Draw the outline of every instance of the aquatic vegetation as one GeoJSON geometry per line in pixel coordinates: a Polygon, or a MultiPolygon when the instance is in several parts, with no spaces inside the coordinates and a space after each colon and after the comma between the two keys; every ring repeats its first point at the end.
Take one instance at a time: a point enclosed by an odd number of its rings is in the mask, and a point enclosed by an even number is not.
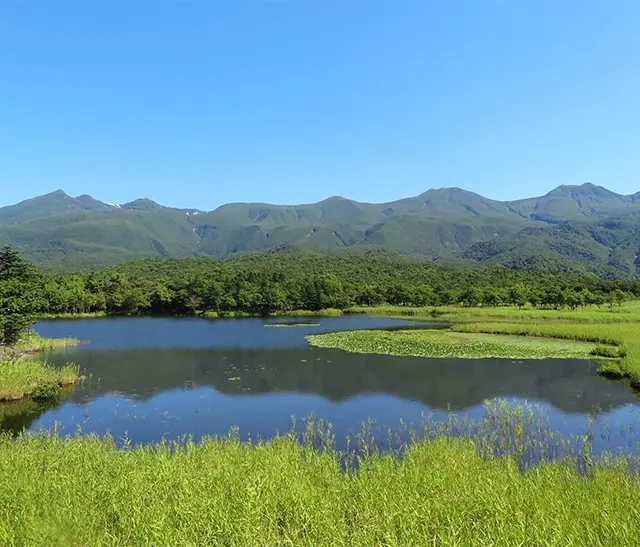
{"type": "Polygon", "coordinates": [[[455,438],[456,423],[432,429],[402,447],[401,456],[369,448],[366,438],[359,438],[358,456],[345,462],[344,454],[332,448],[330,428],[309,422],[301,438],[293,432],[265,442],[242,443],[236,431],[226,438],[207,438],[197,445],[190,441],[117,449],[113,439],[93,436],[61,438],[55,434],[0,436],[0,545],[362,545],[558,545],[586,545],[637,546],[640,535],[640,482],[633,474],[633,457],[591,458],[588,447],[575,455],[522,468],[523,453],[537,442],[543,447],[558,439],[550,432],[535,429],[538,422],[524,410],[507,410],[501,406],[479,423],[468,422],[469,438],[455,438]]]}
{"type": "Polygon", "coordinates": [[[552,339],[570,340],[594,343],[599,347],[593,349],[592,357],[601,360],[617,354],[616,363],[604,363],[599,370],[603,375],[626,379],[630,387],[640,390],[640,301],[631,301],[618,306],[572,310],[562,309],[558,310],[527,307],[521,309],[507,306],[491,308],[480,307],[407,308],[399,306],[387,306],[376,308],[360,308],[347,310],[352,313],[365,313],[395,317],[411,316],[415,321],[445,321],[451,323],[453,332],[478,333],[552,339]]]}
{"type": "Polygon", "coordinates": [[[620,379],[625,377],[625,373],[620,365],[620,361],[608,361],[601,364],[598,368],[598,373],[602,376],[613,379],[620,379]]]}
{"type": "Polygon", "coordinates": [[[62,367],[55,367],[44,362],[24,357],[20,357],[14,360],[0,360],[0,401],[7,400],[13,400],[32,395],[42,398],[50,398],[59,392],[61,386],[73,384],[78,378],[79,368],[72,364],[62,367]]]}
{"type": "Polygon", "coordinates": [[[15,351],[26,353],[32,353],[67,347],[75,346],[80,344],[79,340],[75,338],[67,338],[45,339],[41,337],[35,332],[29,332],[21,337],[15,347],[15,351]]]}
{"type": "Polygon", "coordinates": [[[582,323],[563,320],[556,321],[524,321],[516,323],[499,321],[457,324],[453,327],[456,331],[465,332],[502,334],[523,336],[535,338],[548,337],[565,340],[586,341],[596,343],[599,347],[603,344],[617,347],[619,359],[618,366],[622,376],[629,379],[631,386],[640,388],[640,323],[623,321],[624,322],[582,323]]]}
{"type": "Polygon", "coordinates": [[[460,332],[444,330],[421,329],[423,330],[370,330],[350,331],[306,336],[309,343],[318,347],[343,349],[350,352],[432,357],[487,358],[489,357],[523,359],[562,358],[589,358],[597,346],[591,343],[545,338],[529,338],[496,334],[484,334],[460,332]]]}

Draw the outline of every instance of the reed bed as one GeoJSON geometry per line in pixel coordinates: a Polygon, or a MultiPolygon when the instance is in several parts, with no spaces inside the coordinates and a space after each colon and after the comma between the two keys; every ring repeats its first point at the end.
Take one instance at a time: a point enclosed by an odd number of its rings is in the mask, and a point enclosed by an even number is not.
{"type": "Polygon", "coordinates": [[[16,400],[28,396],[45,399],[55,396],[59,393],[61,387],[75,383],[78,377],[79,367],[70,364],[63,367],[56,367],[44,362],[25,357],[21,357],[14,360],[6,360],[0,361],[0,401],[16,400]]]}
{"type": "Polygon", "coordinates": [[[17,353],[34,353],[42,351],[50,351],[56,349],[60,349],[75,346],[80,344],[79,340],[75,338],[68,338],[46,339],[42,338],[34,332],[31,332],[21,338],[14,348],[17,353]]]}

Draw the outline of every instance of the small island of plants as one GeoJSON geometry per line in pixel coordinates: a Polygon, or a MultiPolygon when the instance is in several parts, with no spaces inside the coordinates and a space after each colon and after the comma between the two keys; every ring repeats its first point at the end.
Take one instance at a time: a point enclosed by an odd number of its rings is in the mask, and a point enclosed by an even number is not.
{"type": "Polygon", "coordinates": [[[340,332],[306,336],[311,345],[318,347],[343,349],[350,352],[414,356],[438,358],[499,358],[522,359],[564,358],[590,358],[597,346],[593,343],[547,338],[537,338],[495,334],[467,333],[436,329],[428,329],[420,330],[364,330],[340,332]]]}

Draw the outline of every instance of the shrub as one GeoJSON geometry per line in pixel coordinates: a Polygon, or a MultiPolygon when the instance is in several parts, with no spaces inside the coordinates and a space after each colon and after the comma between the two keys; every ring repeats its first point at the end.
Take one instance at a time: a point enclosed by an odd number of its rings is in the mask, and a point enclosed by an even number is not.
{"type": "Polygon", "coordinates": [[[601,365],[598,369],[598,373],[603,376],[608,378],[617,379],[624,377],[625,375],[618,362],[614,361],[615,362],[606,362],[601,365]]]}
{"type": "Polygon", "coordinates": [[[614,346],[598,345],[590,352],[591,355],[596,356],[608,358],[616,358],[623,357],[619,348],[614,346]]]}

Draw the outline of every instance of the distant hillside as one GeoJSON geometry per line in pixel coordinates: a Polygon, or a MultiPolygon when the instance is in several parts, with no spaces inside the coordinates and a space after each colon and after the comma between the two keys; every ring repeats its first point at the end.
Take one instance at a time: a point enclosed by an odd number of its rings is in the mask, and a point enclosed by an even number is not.
{"type": "Polygon", "coordinates": [[[30,260],[54,268],[93,268],[141,257],[228,256],[249,251],[276,251],[302,249],[329,251],[347,247],[372,246],[392,249],[405,254],[418,255],[443,263],[475,262],[545,270],[592,271],[606,276],[638,274],[640,266],[640,193],[625,197],[588,182],[579,186],[560,186],[544,196],[509,202],[494,201],[458,188],[432,189],[418,196],[381,204],[362,203],[337,196],[312,204],[286,206],[260,203],[236,203],[224,205],[213,211],[164,207],[147,198],[120,205],[103,203],[87,195],[72,198],[60,190],[0,209],[0,243],[7,243],[22,251],[30,260]]]}

